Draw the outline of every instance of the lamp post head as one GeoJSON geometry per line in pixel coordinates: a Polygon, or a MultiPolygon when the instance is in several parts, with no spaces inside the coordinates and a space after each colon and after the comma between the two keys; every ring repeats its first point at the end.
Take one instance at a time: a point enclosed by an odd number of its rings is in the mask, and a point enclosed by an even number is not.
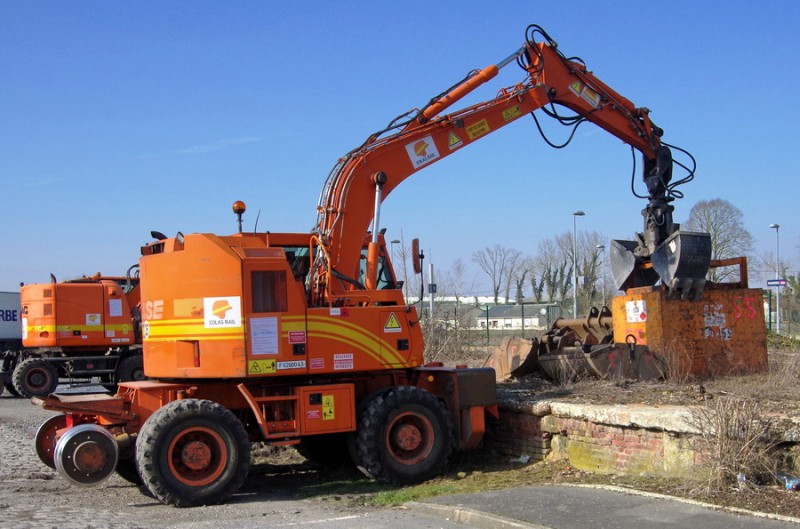
{"type": "Polygon", "coordinates": [[[780,225],[775,223],[769,225],[769,228],[776,229],[776,230],[780,228],[780,225]]]}
{"type": "Polygon", "coordinates": [[[584,216],[586,212],[579,210],[572,212],[572,215],[577,216],[584,216]]]}

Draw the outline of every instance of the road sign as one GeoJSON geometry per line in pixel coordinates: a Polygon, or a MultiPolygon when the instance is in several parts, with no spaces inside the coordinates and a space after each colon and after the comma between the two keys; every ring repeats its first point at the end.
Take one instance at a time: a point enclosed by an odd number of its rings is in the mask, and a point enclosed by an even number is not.
{"type": "Polygon", "coordinates": [[[767,282],[767,286],[785,286],[787,282],[786,279],[768,279],[767,282]]]}

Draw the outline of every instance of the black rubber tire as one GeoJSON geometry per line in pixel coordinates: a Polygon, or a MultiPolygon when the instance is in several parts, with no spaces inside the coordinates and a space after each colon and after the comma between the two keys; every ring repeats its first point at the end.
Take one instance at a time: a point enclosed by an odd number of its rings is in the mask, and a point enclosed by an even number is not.
{"type": "Polygon", "coordinates": [[[207,400],[186,399],[171,402],[160,408],[147,419],[137,437],[135,453],[138,472],[144,485],[155,498],[164,503],[180,507],[215,504],[223,502],[239,489],[247,477],[250,464],[250,445],[244,426],[232,412],[219,404],[207,400]],[[193,461],[183,456],[196,455],[200,456],[193,461]]]}
{"type": "Polygon", "coordinates": [[[138,472],[136,461],[133,457],[119,459],[115,468],[115,472],[126,481],[135,485],[142,485],[143,483],[142,479],[138,472]]]}
{"type": "Polygon", "coordinates": [[[122,359],[117,365],[116,370],[115,379],[117,383],[121,382],[138,381],[145,380],[143,361],[143,356],[140,354],[133,354],[122,359]]]}
{"type": "Polygon", "coordinates": [[[30,358],[17,365],[13,372],[12,378],[12,382],[19,395],[26,398],[37,397],[45,397],[54,392],[58,385],[58,371],[56,367],[45,359],[39,358],[30,358]]]}
{"type": "MultiPolygon", "coordinates": [[[[17,364],[17,355],[12,352],[7,352],[0,363],[0,373],[8,373],[8,381],[3,383],[4,389],[8,391],[12,396],[19,397],[21,396],[16,389],[10,379],[13,377],[13,371],[17,364]]],[[[2,390],[0,390],[0,394],[2,394],[2,390]]]]}
{"type": "Polygon", "coordinates": [[[455,446],[455,437],[452,419],[446,408],[434,395],[420,388],[408,386],[398,386],[390,389],[374,397],[369,401],[360,417],[354,443],[356,464],[366,475],[380,481],[397,485],[419,483],[442,473],[455,446]]]}
{"type": "Polygon", "coordinates": [[[320,466],[331,468],[338,468],[353,465],[352,460],[348,452],[347,433],[335,433],[331,434],[315,435],[303,437],[298,445],[295,445],[296,450],[309,461],[320,466]]]}

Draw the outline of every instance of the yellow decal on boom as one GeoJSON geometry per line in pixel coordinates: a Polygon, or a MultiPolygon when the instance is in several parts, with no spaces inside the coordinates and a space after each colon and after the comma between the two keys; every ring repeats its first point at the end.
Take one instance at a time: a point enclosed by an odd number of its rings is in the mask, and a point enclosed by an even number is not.
{"type": "Polygon", "coordinates": [[[250,360],[248,363],[248,374],[266,374],[275,373],[277,369],[276,362],[274,359],[268,359],[266,360],[250,360]]]}
{"type": "Polygon", "coordinates": [[[486,119],[483,119],[474,124],[469,126],[466,128],[469,138],[473,140],[478,137],[487,134],[491,130],[488,123],[486,119]]]}
{"type": "Polygon", "coordinates": [[[449,150],[453,150],[462,146],[464,141],[453,131],[449,132],[448,144],[449,150]]]}
{"type": "Polygon", "coordinates": [[[503,111],[502,114],[504,120],[507,121],[513,120],[521,115],[521,112],[519,106],[515,105],[503,111]]]}
{"type": "Polygon", "coordinates": [[[595,108],[599,107],[602,99],[599,94],[579,81],[577,81],[569,85],[569,89],[576,95],[591,105],[595,108]]]}

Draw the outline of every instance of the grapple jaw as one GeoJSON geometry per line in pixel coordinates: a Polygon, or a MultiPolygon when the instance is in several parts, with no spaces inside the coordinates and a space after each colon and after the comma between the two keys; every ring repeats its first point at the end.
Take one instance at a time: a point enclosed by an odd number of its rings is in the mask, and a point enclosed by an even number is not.
{"type": "Polygon", "coordinates": [[[650,257],[653,267],[669,290],[668,297],[676,297],[680,295],[681,299],[698,299],[702,296],[706,281],[706,276],[711,265],[711,236],[707,233],[677,230],[659,245],[650,257]]]}
{"type": "Polygon", "coordinates": [[[660,278],[646,259],[637,255],[635,251],[641,244],[636,241],[620,240],[612,240],[609,255],[611,270],[616,290],[626,290],[632,288],[655,285],[660,278]]]}
{"type": "Polygon", "coordinates": [[[640,244],[635,241],[612,240],[610,256],[611,268],[616,287],[621,290],[638,287],[655,285],[660,279],[668,289],[668,298],[700,299],[705,285],[706,278],[711,262],[711,241],[709,233],[693,232],[677,230],[659,244],[649,256],[643,258],[640,244]]]}

